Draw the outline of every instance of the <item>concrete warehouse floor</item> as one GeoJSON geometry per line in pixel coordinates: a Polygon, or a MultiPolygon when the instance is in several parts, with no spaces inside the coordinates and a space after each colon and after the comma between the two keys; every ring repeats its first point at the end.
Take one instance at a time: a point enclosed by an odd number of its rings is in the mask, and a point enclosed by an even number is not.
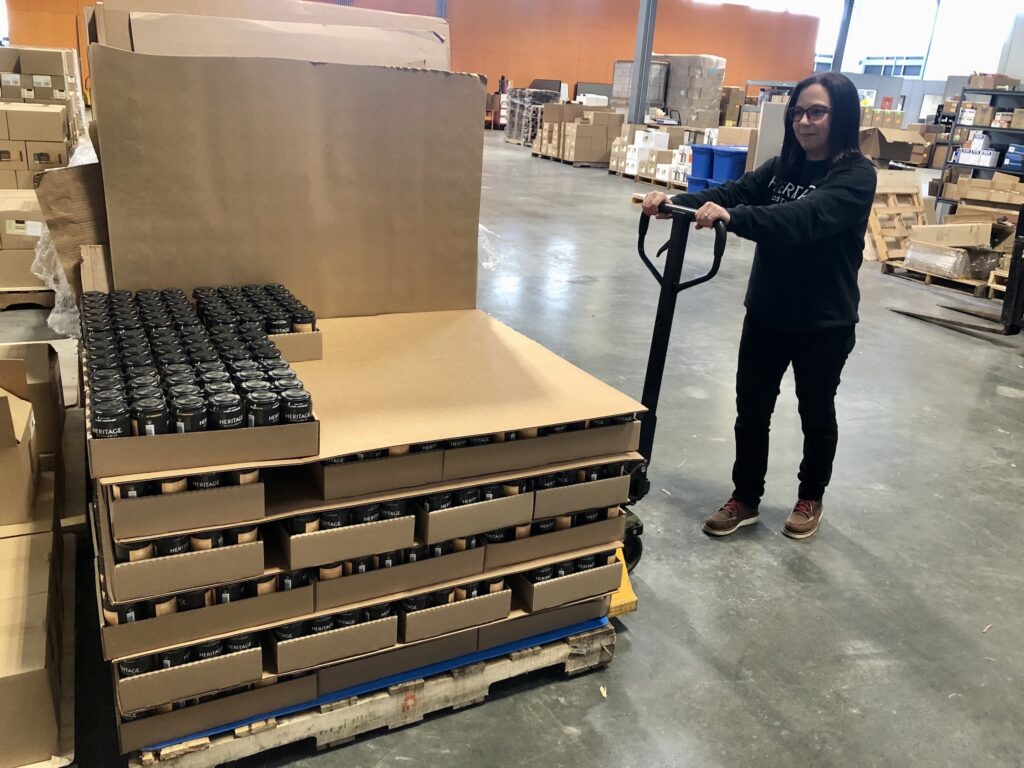
{"type": "MultiPolygon", "coordinates": [[[[621,622],[616,657],[608,669],[565,681],[553,674],[500,687],[486,704],[318,755],[306,745],[277,750],[243,763],[252,766],[623,766],[1020,766],[1024,761],[1021,723],[1024,718],[1024,572],[1020,567],[1024,536],[1018,520],[1024,491],[1024,345],[1022,339],[972,336],[924,324],[887,311],[890,305],[931,312],[949,301],[996,306],[879,274],[872,264],[861,270],[862,321],[840,393],[841,444],[823,526],[814,538],[800,543],[781,536],[780,526],[794,500],[801,434],[789,375],[776,414],[768,492],[760,525],[723,540],[708,539],[698,528],[704,515],[725,500],[730,490],[735,360],[753,244],[732,240],[719,278],[682,296],[664,383],[650,494],[637,509],[646,524],[644,557],[633,577],[641,609],[621,622]]],[[[494,254],[481,254],[479,305],[599,377],[639,398],[658,291],[635,253],[637,210],[627,203],[630,193],[645,188],[598,170],[578,169],[537,159],[489,132],[486,142],[481,220],[498,242],[494,254]]],[[[99,664],[91,581],[80,584],[79,760],[84,767],[114,765],[108,682],[99,664]]],[[[711,235],[693,234],[688,255],[695,270],[708,264],[711,235]]],[[[0,339],[12,339],[27,313],[0,314],[0,339]]],[[[652,250],[668,235],[668,223],[653,225],[652,250]]]]}

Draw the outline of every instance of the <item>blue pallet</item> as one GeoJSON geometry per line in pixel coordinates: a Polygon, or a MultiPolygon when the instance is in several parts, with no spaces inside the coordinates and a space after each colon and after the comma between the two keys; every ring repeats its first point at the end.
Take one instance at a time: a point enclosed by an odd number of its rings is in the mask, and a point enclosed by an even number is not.
{"type": "Polygon", "coordinates": [[[314,708],[328,703],[385,689],[407,681],[434,676],[457,668],[499,657],[524,649],[549,643],[608,625],[609,619],[602,617],[487,650],[476,652],[341,690],[298,705],[291,706],[201,731],[144,748],[140,751],[155,751],[180,743],[208,737],[231,731],[250,724],[314,708]]]}

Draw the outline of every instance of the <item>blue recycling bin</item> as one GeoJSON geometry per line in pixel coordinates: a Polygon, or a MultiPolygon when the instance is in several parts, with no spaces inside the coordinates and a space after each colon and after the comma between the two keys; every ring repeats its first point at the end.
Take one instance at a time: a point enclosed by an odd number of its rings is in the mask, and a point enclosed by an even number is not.
{"type": "Polygon", "coordinates": [[[717,181],[724,182],[740,178],[744,173],[748,151],[747,147],[723,145],[712,147],[714,157],[712,178],[717,181]]]}
{"type": "Polygon", "coordinates": [[[687,193],[694,193],[708,189],[710,180],[706,178],[690,175],[687,181],[687,193]]]}
{"type": "Polygon", "coordinates": [[[713,145],[692,145],[692,170],[691,175],[704,179],[713,178],[712,170],[714,161],[713,145]]]}

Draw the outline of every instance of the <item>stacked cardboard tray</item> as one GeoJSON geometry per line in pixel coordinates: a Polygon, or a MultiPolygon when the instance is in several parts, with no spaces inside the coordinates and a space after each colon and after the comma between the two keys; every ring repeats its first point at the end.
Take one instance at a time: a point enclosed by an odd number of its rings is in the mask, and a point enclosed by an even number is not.
{"type": "Polygon", "coordinates": [[[88,453],[96,497],[92,517],[103,652],[114,679],[120,748],[128,752],[315,699],[341,689],[603,616],[622,573],[611,554],[622,540],[629,471],[636,463],[641,405],[475,308],[482,137],[478,122],[483,85],[472,75],[261,58],[145,55],[94,45],[90,51],[114,287],[129,290],[280,281],[317,312],[314,354],[291,355],[289,333],[277,342],[313,399],[316,423],[225,432],[89,440],[88,453]],[[261,482],[131,498],[132,484],[255,470],[261,482]],[[209,540],[205,533],[232,530],[232,544],[134,561],[124,553],[172,536],[209,540]],[[383,189],[402,187],[405,202],[382,212],[365,186],[370,177],[383,189]],[[419,129],[410,133],[390,118],[396,98],[417,113],[419,129]]]}

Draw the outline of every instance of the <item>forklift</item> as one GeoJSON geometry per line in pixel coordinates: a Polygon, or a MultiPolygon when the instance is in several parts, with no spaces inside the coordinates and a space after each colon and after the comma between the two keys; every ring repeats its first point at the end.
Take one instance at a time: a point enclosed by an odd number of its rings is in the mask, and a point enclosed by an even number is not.
{"type": "MultiPolygon", "coordinates": [[[[683,291],[711,280],[718,273],[726,243],[726,228],[720,220],[714,223],[715,240],[712,265],[706,274],[682,282],[681,277],[690,226],[695,220],[696,210],[666,202],[659,207],[660,213],[671,215],[671,233],[669,239],[655,254],[656,259],[665,254],[665,266],[660,272],[645,250],[645,243],[651,217],[642,212],[640,216],[637,248],[641,259],[660,286],[660,291],[641,401],[647,410],[643,415],[638,451],[643,459],[631,472],[623,555],[628,571],[632,571],[641,558],[643,550],[642,538],[643,523],[631,508],[647,495],[651,487],[648,470],[652,455],[657,419],[657,410],[678,294],[683,291]]],[[[644,195],[637,193],[631,198],[634,204],[642,203],[644,195]]]]}

